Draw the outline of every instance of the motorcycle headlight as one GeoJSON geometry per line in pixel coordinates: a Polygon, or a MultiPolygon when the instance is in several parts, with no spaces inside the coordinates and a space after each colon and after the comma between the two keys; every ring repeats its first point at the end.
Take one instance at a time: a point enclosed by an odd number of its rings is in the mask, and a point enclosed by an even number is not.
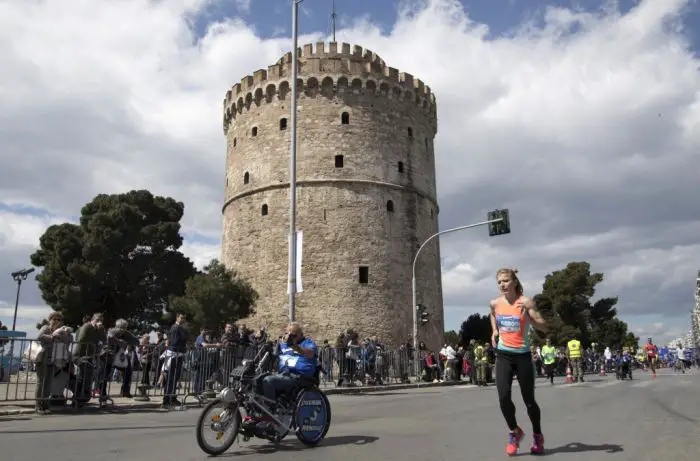
{"type": "Polygon", "coordinates": [[[233,389],[226,387],[228,388],[225,388],[220,392],[219,397],[223,403],[229,403],[233,402],[236,398],[235,393],[233,389]]]}

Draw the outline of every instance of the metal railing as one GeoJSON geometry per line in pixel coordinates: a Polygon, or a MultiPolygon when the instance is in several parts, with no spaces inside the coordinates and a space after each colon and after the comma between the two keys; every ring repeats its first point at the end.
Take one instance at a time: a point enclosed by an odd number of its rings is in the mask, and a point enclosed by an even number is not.
{"type": "MultiPolygon", "coordinates": [[[[88,403],[106,405],[113,404],[115,398],[131,399],[135,401],[162,400],[173,405],[192,399],[210,398],[228,382],[231,371],[245,359],[254,357],[259,347],[252,345],[210,349],[192,347],[182,354],[173,354],[162,346],[151,344],[115,350],[99,345],[73,343],[56,343],[44,348],[37,341],[28,339],[12,339],[15,356],[4,355],[10,348],[8,344],[0,354],[0,404],[6,404],[35,401],[37,409],[69,405],[80,408],[88,403]],[[21,350],[21,358],[15,355],[21,350]]],[[[350,357],[343,348],[319,346],[320,388],[371,386],[407,383],[417,380],[413,373],[413,362],[405,348],[381,348],[374,353],[369,353],[363,348],[354,348],[350,357]]],[[[419,353],[419,360],[423,361],[424,355],[419,353]]]]}

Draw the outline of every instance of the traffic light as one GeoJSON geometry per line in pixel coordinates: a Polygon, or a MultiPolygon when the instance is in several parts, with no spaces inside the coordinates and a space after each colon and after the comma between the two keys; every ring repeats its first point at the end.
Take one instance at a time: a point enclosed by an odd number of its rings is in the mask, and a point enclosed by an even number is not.
{"type": "Polygon", "coordinates": [[[488,224],[489,232],[489,236],[505,235],[510,233],[509,210],[507,209],[502,209],[498,210],[494,210],[487,213],[487,221],[495,220],[501,218],[502,218],[502,221],[490,223],[488,224]]]}
{"type": "Polygon", "coordinates": [[[426,310],[425,306],[418,304],[416,308],[418,312],[418,321],[420,325],[424,325],[428,323],[430,315],[426,310]]]}

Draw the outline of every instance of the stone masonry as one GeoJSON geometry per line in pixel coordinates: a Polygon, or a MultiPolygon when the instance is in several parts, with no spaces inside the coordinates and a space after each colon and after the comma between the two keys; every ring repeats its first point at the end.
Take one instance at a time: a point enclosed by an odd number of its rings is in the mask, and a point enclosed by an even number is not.
{"type": "MultiPolygon", "coordinates": [[[[305,326],[305,331],[318,341],[329,339],[332,343],[341,331],[351,326],[363,337],[374,335],[389,344],[406,343],[412,332],[411,272],[413,257],[420,244],[438,230],[434,149],[433,142],[437,129],[435,97],[422,81],[388,66],[375,53],[350,44],[320,43],[298,49],[297,184],[297,229],[304,232],[301,279],[304,290],[296,296],[297,320],[305,326]],[[366,270],[367,280],[361,280],[361,273],[366,270]]],[[[265,326],[276,336],[288,322],[287,278],[289,209],[290,85],[292,52],[274,64],[243,79],[225,94],[223,126],[227,141],[226,184],[223,211],[222,261],[252,283],[260,295],[255,315],[246,320],[251,327],[265,326]]],[[[431,314],[431,323],[419,329],[419,338],[435,349],[441,344],[444,326],[439,246],[437,238],[422,251],[417,266],[418,302],[426,306],[431,314]]]]}

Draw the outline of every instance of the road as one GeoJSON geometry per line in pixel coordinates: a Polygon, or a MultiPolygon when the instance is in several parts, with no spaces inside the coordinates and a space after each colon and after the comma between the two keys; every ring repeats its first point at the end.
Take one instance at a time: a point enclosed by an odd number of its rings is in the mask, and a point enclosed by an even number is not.
{"type": "MultiPolygon", "coordinates": [[[[483,461],[504,459],[505,430],[494,388],[456,386],[360,395],[332,395],[330,399],[333,410],[333,424],[323,445],[312,449],[303,448],[292,435],[277,450],[261,441],[235,445],[223,458],[241,457],[252,460],[287,460],[291,457],[312,461],[381,459],[391,461],[479,459],[483,461]]],[[[613,377],[590,377],[587,383],[568,385],[538,381],[537,395],[542,411],[547,451],[559,460],[572,460],[697,461],[700,450],[700,373],[696,370],[690,375],[661,374],[653,381],[648,373],[638,372],[634,381],[619,382],[613,377]]],[[[41,459],[56,461],[153,461],[168,459],[195,461],[209,459],[196,446],[193,425],[199,413],[192,409],[185,412],[71,415],[0,419],[0,443],[3,461],[35,461],[41,459]]],[[[528,453],[531,429],[516,385],[514,392],[520,422],[528,435],[520,450],[528,453]]]]}

